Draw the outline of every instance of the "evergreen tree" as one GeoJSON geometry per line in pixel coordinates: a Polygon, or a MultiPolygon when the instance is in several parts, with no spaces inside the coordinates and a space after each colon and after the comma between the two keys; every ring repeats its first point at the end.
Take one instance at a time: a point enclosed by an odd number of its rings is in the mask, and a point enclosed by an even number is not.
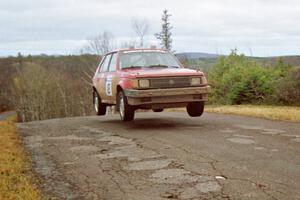
{"type": "Polygon", "coordinates": [[[155,37],[159,40],[160,40],[161,47],[167,50],[171,51],[172,43],[172,37],[171,39],[172,34],[171,29],[173,28],[170,23],[170,19],[171,13],[170,15],[166,9],[163,12],[162,19],[161,17],[162,23],[162,28],[161,32],[155,34],[155,37]]]}
{"type": "Polygon", "coordinates": [[[19,64],[22,65],[23,61],[23,57],[21,53],[19,51],[17,56],[19,64]]]}

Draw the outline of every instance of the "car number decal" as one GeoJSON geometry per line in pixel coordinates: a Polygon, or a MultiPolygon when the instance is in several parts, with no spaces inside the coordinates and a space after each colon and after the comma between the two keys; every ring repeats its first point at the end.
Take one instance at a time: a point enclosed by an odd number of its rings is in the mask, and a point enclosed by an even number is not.
{"type": "Polygon", "coordinates": [[[112,96],[112,79],[111,78],[107,78],[106,81],[105,85],[106,87],[106,92],[107,96],[112,96]]]}

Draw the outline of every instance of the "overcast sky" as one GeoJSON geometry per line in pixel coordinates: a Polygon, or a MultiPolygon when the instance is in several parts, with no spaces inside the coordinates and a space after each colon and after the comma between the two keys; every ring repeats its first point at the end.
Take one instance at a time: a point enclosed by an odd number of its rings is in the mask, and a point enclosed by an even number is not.
{"type": "Polygon", "coordinates": [[[75,54],[86,44],[86,39],[99,34],[106,30],[112,32],[119,44],[134,39],[135,35],[131,27],[131,21],[132,17],[145,18],[149,21],[150,27],[146,43],[148,45],[159,45],[153,35],[160,30],[162,10],[166,8],[172,14],[171,21],[173,27],[173,49],[177,52],[201,52],[227,54],[232,49],[237,48],[239,52],[247,55],[260,56],[300,55],[300,0],[294,0],[175,0],[25,0],[0,0],[0,56],[15,55],[19,52],[23,54],[75,54]]]}

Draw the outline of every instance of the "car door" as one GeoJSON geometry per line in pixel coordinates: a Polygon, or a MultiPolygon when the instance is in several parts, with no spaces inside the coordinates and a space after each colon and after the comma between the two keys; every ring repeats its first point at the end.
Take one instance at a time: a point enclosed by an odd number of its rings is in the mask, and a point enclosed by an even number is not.
{"type": "Polygon", "coordinates": [[[111,54],[111,59],[109,65],[108,71],[106,74],[106,92],[108,96],[110,103],[115,104],[116,102],[116,93],[117,83],[119,79],[118,78],[116,75],[117,63],[117,59],[118,53],[116,52],[111,54]]]}
{"type": "Polygon", "coordinates": [[[101,98],[102,102],[107,103],[108,103],[109,99],[109,97],[106,90],[107,89],[106,84],[106,78],[110,61],[111,57],[111,54],[109,54],[105,56],[104,60],[103,60],[101,65],[100,68],[97,73],[97,76],[96,81],[97,79],[96,87],[99,94],[101,98]]]}

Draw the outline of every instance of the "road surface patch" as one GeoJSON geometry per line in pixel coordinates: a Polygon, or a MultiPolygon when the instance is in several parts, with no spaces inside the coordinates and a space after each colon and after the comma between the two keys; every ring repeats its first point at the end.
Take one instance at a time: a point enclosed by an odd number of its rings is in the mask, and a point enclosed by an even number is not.
{"type": "Polygon", "coordinates": [[[101,159],[110,158],[114,158],[125,157],[129,160],[127,161],[140,161],[145,159],[158,158],[162,157],[162,155],[156,153],[156,152],[149,150],[147,150],[137,146],[138,145],[128,145],[130,146],[125,146],[117,147],[112,151],[114,152],[102,154],[98,154],[97,157],[101,159]]]}
{"type": "Polygon", "coordinates": [[[216,192],[221,190],[221,187],[217,181],[207,181],[209,182],[199,183],[194,187],[198,190],[203,193],[216,192]]]}
{"type": "Polygon", "coordinates": [[[291,140],[295,142],[300,142],[300,138],[297,137],[297,138],[291,140]]]}
{"type": "Polygon", "coordinates": [[[223,130],[220,130],[220,132],[225,133],[233,133],[237,131],[238,130],[234,130],[232,129],[227,128],[223,130]]]}
{"type": "Polygon", "coordinates": [[[41,136],[37,135],[38,136],[28,136],[24,139],[25,143],[29,143],[28,144],[27,146],[32,149],[35,148],[40,148],[42,145],[43,138],[41,136]]]}
{"type": "Polygon", "coordinates": [[[79,137],[75,135],[70,135],[66,136],[61,136],[47,137],[44,139],[51,140],[62,140],[60,141],[67,140],[81,140],[79,141],[88,140],[93,140],[92,138],[86,137],[79,137]]]}
{"type": "Polygon", "coordinates": [[[144,170],[152,170],[161,169],[166,167],[170,165],[172,161],[171,159],[167,159],[165,160],[155,160],[145,161],[135,162],[128,164],[129,165],[123,168],[126,170],[137,170],[135,171],[144,170]]]}
{"type": "Polygon", "coordinates": [[[100,141],[108,142],[109,145],[113,145],[128,144],[135,144],[131,141],[133,140],[123,138],[118,136],[105,136],[97,140],[100,141]]]}
{"type": "Polygon", "coordinates": [[[251,130],[260,130],[264,129],[264,127],[258,126],[254,126],[244,125],[238,124],[234,126],[242,129],[251,130]]]}
{"type": "Polygon", "coordinates": [[[91,134],[96,133],[94,134],[98,137],[108,136],[111,136],[112,134],[108,132],[105,132],[96,128],[89,127],[85,126],[82,127],[76,131],[76,132],[93,133],[91,134]]]}
{"type": "Polygon", "coordinates": [[[285,133],[286,131],[278,129],[263,129],[264,132],[275,133],[280,134],[281,133],[285,133]]]}
{"type": "Polygon", "coordinates": [[[185,189],[184,189],[180,195],[180,199],[193,199],[199,197],[199,191],[194,187],[189,187],[185,189]]]}
{"type": "Polygon", "coordinates": [[[274,136],[275,135],[279,135],[279,133],[277,132],[266,131],[262,131],[261,134],[270,135],[274,136]]]}
{"type": "Polygon", "coordinates": [[[254,147],[255,150],[266,150],[266,148],[264,147],[254,147]]]}
{"type": "Polygon", "coordinates": [[[194,175],[193,176],[191,172],[183,169],[179,169],[173,168],[175,169],[164,169],[158,170],[152,174],[150,175],[150,179],[152,182],[168,184],[181,184],[186,183],[203,182],[213,180],[213,177],[209,176],[194,175]]]}
{"type": "Polygon", "coordinates": [[[76,151],[74,152],[79,151],[80,153],[89,152],[94,152],[99,150],[99,148],[95,146],[89,145],[84,145],[80,146],[75,146],[70,148],[71,151],[76,151]]]}
{"type": "Polygon", "coordinates": [[[253,137],[254,136],[243,135],[237,134],[232,135],[235,137],[244,138],[249,139],[247,138],[252,139],[253,137]]]}
{"type": "Polygon", "coordinates": [[[254,144],[255,142],[255,141],[251,139],[247,139],[243,138],[234,137],[232,138],[227,138],[227,140],[229,140],[231,142],[241,144],[254,144]]]}
{"type": "Polygon", "coordinates": [[[300,138],[300,135],[287,134],[283,134],[280,136],[289,137],[293,137],[300,138]]]}

